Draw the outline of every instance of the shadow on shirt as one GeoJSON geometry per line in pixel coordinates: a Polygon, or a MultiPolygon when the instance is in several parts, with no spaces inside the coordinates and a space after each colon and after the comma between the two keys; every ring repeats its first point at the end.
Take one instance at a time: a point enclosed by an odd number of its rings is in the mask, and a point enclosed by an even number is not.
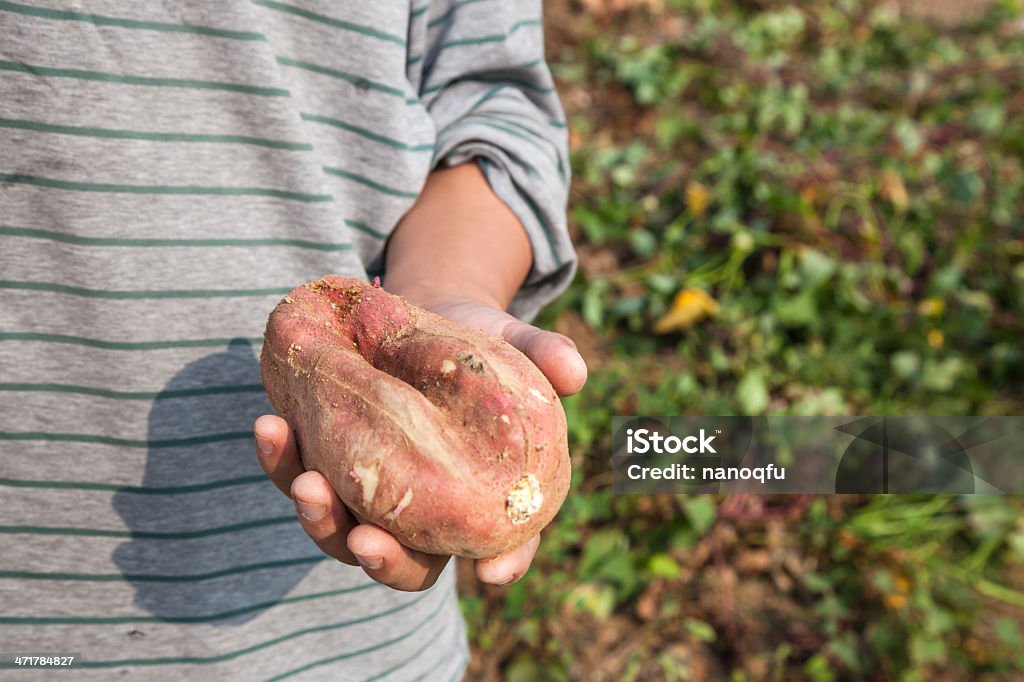
{"type": "Polygon", "coordinates": [[[186,365],[157,397],[150,412],[143,487],[115,494],[112,504],[132,533],[131,539],[115,549],[114,560],[127,581],[135,588],[135,605],[164,621],[232,625],[250,620],[285,596],[323,556],[298,526],[291,502],[270,483],[257,464],[251,433],[252,422],[261,414],[274,412],[260,385],[258,361],[248,341],[236,338],[227,349],[186,365]]]}

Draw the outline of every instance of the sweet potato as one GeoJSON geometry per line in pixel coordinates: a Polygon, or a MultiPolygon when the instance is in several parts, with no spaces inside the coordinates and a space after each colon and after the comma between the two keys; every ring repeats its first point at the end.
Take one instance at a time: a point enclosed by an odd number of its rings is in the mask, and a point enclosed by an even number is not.
{"type": "Polygon", "coordinates": [[[493,556],[523,544],[551,521],[567,494],[570,472],[563,411],[554,390],[536,366],[505,341],[450,322],[362,280],[328,276],[290,291],[269,316],[261,362],[262,379],[273,406],[295,431],[305,468],[323,473],[345,504],[361,518],[387,529],[406,546],[429,553],[481,558],[493,556]]]}

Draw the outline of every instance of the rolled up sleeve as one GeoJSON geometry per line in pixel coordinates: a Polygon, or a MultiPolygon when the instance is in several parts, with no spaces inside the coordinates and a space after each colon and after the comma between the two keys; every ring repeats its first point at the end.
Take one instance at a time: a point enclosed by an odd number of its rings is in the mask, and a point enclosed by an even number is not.
{"type": "Polygon", "coordinates": [[[566,209],[570,176],[564,115],[545,57],[540,1],[470,0],[434,0],[428,6],[427,31],[419,81],[421,98],[435,122],[437,135],[434,157],[435,166],[448,166],[475,159],[496,195],[517,215],[531,242],[534,260],[529,275],[510,305],[510,313],[528,320],[569,285],[576,268],[576,255],[568,234],[566,209]]]}

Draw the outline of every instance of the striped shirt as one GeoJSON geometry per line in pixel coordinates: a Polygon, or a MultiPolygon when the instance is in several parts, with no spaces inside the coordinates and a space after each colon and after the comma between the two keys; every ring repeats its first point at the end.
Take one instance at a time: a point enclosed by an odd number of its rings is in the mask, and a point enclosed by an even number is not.
{"type": "Polygon", "coordinates": [[[378,0],[370,2],[242,0],[161,2],[0,0],[0,652],[79,654],[77,678],[103,680],[129,673],[155,679],[451,680],[460,677],[468,653],[450,565],[434,589],[414,594],[395,592],[322,555],[300,529],[290,502],[259,471],[250,439],[253,419],[271,410],[259,383],[258,358],[266,316],[286,290],[326,273],[366,276],[382,273],[385,239],[416,198],[431,168],[477,158],[495,192],[519,217],[533,245],[534,266],[510,310],[527,318],[565,287],[576,267],[564,220],[568,175],[563,117],[544,57],[539,2],[482,0],[378,0]]]}

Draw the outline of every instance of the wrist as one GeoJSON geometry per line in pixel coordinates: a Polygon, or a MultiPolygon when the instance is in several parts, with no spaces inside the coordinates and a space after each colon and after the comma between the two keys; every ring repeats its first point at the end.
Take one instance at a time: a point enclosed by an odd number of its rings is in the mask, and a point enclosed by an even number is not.
{"type": "Polygon", "coordinates": [[[466,286],[456,289],[433,281],[404,282],[400,277],[390,278],[386,277],[384,285],[388,292],[404,297],[410,304],[429,310],[441,309],[468,304],[485,306],[504,311],[507,305],[494,294],[481,287],[466,286]]]}
{"type": "Polygon", "coordinates": [[[492,191],[480,169],[474,162],[436,170],[428,178],[421,195],[390,236],[386,249],[386,289],[403,296],[413,304],[428,308],[459,303],[473,303],[504,311],[529,273],[532,263],[532,248],[526,232],[516,216],[492,191]]]}

